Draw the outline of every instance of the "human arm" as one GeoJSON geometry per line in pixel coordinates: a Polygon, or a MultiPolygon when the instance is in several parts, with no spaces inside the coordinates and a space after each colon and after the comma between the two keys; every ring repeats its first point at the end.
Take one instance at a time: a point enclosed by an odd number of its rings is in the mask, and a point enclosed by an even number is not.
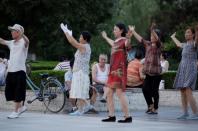
{"type": "Polygon", "coordinates": [[[5,45],[7,45],[6,42],[7,41],[1,38],[0,39],[0,44],[5,45]]]}
{"type": "Polygon", "coordinates": [[[174,36],[176,36],[176,32],[171,35],[171,39],[173,40],[177,47],[183,48],[182,47],[182,43],[174,36]]]}
{"type": "Polygon", "coordinates": [[[131,49],[132,45],[131,44],[131,38],[133,35],[133,34],[129,29],[126,35],[127,41],[125,42],[125,46],[127,50],[127,51],[131,49]]]}
{"type": "Polygon", "coordinates": [[[130,25],[128,26],[130,31],[131,31],[134,36],[138,41],[139,42],[141,43],[143,38],[135,31],[135,26],[132,26],[130,25]]]}
{"type": "Polygon", "coordinates": [[[78,49],[82,52],[83,52],[87,49],[85,49],[84,45],[80,44],[72,35],[72,30],[69,30],[67,27],[67,25],[64,25],[62,22],[60,26],[64,33],[70,44],[74,47],[78,49]]]}
{"type": "Polygon", "coordinates": [[[102,31],[101,33],[102,37],[106,40],[109,45],[112,46],[114,45],[114,41],[108,37],[105,31],[102,31]]]}
{"type": "Polygon", "coordinates": [[[29,40],[25,34],[23,34],[22,38],[24,39],[25,43],[25,44],[26,49],[29,45],[29,40]]]}

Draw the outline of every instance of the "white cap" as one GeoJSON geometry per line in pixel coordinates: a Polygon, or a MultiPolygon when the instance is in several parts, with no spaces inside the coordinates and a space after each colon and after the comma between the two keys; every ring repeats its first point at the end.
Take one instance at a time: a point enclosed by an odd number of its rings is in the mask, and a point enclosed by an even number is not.
{"type": "Polygon", "coordinates": [[[22,26],[18,24],[14,24],[13,26],[8,26],[8,30],[11,30],[9,31],[14,30],[15,30],[21,33],[22,35],[24,33],[24,29],[23,26],[22,26]]]}

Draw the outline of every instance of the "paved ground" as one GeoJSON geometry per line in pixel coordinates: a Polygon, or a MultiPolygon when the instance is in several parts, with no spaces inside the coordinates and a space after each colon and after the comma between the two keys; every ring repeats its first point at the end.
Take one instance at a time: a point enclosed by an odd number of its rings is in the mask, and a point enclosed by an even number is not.
{"type": "MultiPolygon", "coordinates": [[[[133,111],[133,123],[125,124],[121,124],[116,122],[114,123],[102,123],[101,120],[106,116],[107,112],[102,112],[98,114],[87,114],[83,116],[70,116],[63,112],[58,114],[54,114],[48,113],[44,114],[43,112],[25,112],[20,118],[14,119],[7,119],[7,115],[11,112],[5,111],[0,111],[0,131],[64,131],[62,130],[69,131],[80,131],[78,130],[85,131],[156,131],[198,131],[198,120],[177,120],[176,118],[179,114],[179,108],[169,107],[161,107],[158,115],[146,115],[143,111],[137,110],[139,111],[133,111]]],[[[117,112],[116,115],[118,119],[122,118],[122,114],[119,112],[117,112]]]]}

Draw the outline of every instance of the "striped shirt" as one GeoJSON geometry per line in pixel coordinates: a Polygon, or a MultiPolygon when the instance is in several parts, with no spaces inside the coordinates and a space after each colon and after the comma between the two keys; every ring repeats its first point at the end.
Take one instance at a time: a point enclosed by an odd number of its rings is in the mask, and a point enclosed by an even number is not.
{"type": "Polygon", "coordinates": [[[63,70],[63,71],[71,69],[70,68],[70,62],[69,61],[66,61],[58,63],[56,67],[55,66],[54,70],[63,70]]]}

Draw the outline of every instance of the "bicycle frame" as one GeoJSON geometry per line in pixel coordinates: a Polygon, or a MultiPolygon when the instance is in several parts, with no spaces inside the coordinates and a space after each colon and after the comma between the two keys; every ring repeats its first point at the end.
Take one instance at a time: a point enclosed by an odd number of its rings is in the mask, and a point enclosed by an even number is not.
{"type": "MultiPolygon", "coordinates": [[[[34,92],[35,96],[32,100],[28,100],[27,103],[30,104],[37,99],[40,101],[43,101],[44,98],[42,93],[43,93],[42,91],[44,87],[46,82],[53,79],[53,81],[56,81],[58,83],[61,83],[57,80],[58,79],[53,77],[41,78],[40,87],[39,87],[33,83],[33,82],[27,74],[26,76],[26,82],[29,87],[30,87],[33,92],[34,92]],[[46,79],[46,81],[42,80],[45,79],[46,79]]],[[[66,92],[66,89],[60,84],[60,87],[62,92],[66,92]]]]}
{"type": "Polygon", "coordinates": [[[40,87],[39,87],[33,83],[33,82],[27,74],[26,76],[26,82],[27,84],[33,92],[34,92],[35,96],[32,100],[28,100],[27,103],[30,104],[37,99],[40,101],[43,101],[42,90],[43,89],[40,89],[44,87],[44,83],[42,79],[41,82],[40,87]]]}

